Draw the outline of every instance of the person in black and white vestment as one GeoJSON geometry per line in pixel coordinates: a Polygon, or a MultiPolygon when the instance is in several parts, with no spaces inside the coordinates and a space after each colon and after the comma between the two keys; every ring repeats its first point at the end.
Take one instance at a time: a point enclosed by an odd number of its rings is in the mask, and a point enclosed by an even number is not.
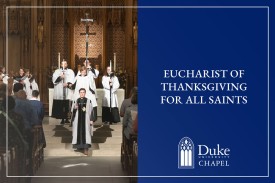
{"type": "Polygon", "coordinates": [[[84,154],[88,156],[88,148],[90,148],[92,143],[92,133],[93,129],[92,112],[93,108],[91,100],[85,97],[86,93],[86,91],[84,88],[80,88],[78,92],[79,92],[80,98],[73,102],[72,109],[73,115],[72,136],[73,134],[72,142],[73,148],[80,150],[84,149],[84,154]]]}
{"type": "MultiPolygon", "coordinates": [[[[79,92],[78,92],[80,88],[84,88],[86,91],[85,97],[91,100],[93,108],[92,119],[92,120],[94,123],[97,119],[97,103],[95,94],[96,88],[95,89],[94,79],[91,73],[87,74],[87,68],[84,66],[82,66],[79,72],[75,78],[72,86],[75,90],[73,97],[73,101],[76,101],[80,96],[79,92]]],[[[89,70],[88,72],[90,72],[89,70]]]]}
{"type": "Polygon", "coordinates": [[[52,82],[54,83],[53,108],[52,106],[52,117],[59,119],[62,119],[61,124],[68,123],[69,123],[68,118],[69,108],[69,104],[70,100],[72,97],[73,92],[70,88],[69,90],[69,85],[73,83],[75,75],[73,71],[72,70],[67,68],[67,61],[63,60],[61,63],[61,68],[57,69],[54,73],[52,78],[52,82]]]}
{"type": "Polygon", "coordinates": [[[117,90],[118,89],[120,85],[117,77],[111,71],[111,67],[107,67],[106,73],[102,78],[102,83],[104,90],[104,95],[102,101],[102,122],[106,124],[111,123],[109,124],[120,122],[120,118],[118,109],[118,105],[117,90]]]}

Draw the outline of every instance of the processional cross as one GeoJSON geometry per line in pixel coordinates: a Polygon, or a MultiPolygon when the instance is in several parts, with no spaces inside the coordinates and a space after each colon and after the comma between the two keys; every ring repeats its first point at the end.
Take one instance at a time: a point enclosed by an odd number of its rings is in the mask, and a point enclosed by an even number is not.
{"type": "Polygon", "coordinates": [[[85,22],[86,30],[86,32],[84,33],[80,33],[80,35],[86,35],[86,68],[88,65],[88,47],[89,35],[96,35],[96,34],[95,32],[89,33],[89,22],[93,22],[94,21],[93,19],[89,19],[88,17],[88,13],[85,13],[86,17],[87,18],[83,19],[81,17],[81,22],[85,22]]]}

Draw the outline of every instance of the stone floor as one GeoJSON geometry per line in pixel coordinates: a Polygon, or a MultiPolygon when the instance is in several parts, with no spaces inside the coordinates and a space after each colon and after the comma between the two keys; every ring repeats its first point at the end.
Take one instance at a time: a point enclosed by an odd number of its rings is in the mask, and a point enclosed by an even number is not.
{"type": "Polygon", "coordinates": [[[89,151],[89,155],[85,156],[82,152],[75,152],[71,144],[71,128],[68,124],[64,125],[60,125],[58,120],[47,116],[44,121],[44,130],[47,143],[47,147],[45,149],[45,158],[43,163],[36,173],[35,177],[32,178],[32,183],[45,183],[43,182],[60,183],[64,182],[69,183],[77,182],[120,183],[129,182],[129,179],[122,169],[120,161],[120,150],[122,135],[122,128],[121,123],[110,125],[102,125],[101,118],[94,124],[94,132],[92,141],[93,141],[92,147],[89,151]]]}

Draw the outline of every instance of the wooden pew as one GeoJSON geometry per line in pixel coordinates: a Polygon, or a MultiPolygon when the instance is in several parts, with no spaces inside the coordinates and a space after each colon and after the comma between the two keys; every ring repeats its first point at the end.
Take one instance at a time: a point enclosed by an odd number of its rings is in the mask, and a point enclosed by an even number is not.
{"type": "Polygon", "coordinates": [[[2,148],[0,151],[0,155],[1,169],[1,173],[0,177],[1,183],[6,183],[8,182],[8,178],[6,176],[6,159],[7,161],[6,155],[7,157],[6,151],[2,151],[2,148]]]}
{"type": "MultiPolygon", "coordinates": [[[[133,146],[133,155],[132,162],[133,160],[132,167],[132,176],[136,176],[138,175],[137,170],[138,172],[138,145],[137,141],[134,141],[133,146]]],[[[137,177],[132,177],[131,182],[138,182],[138,181],[137,177]]]]}
{"type": "Polygon", "coordinates": [[[7,152],[5,147],[0,147],[1,166],[1,179],[0,177],[1,182],[13,183],[17,183],[21,180],[20,179],[19,177],[7,177],[6,174],[6,169],[8,165],[8,176],[18,176],[20,175],[18,167],[20,162],[20,159],[18,158],[19,153],[16,146],[8,149],[8,151],[7,152]]]}
{"type": "Polygon", "coordinates": [[[43,130],[42,126],[38,125],[37,125],[33,127],[33,139],[32,156],[32,160],[33,174],[35,174],[38,169],[41,165],[44,160],[44,144],[42,142],[43,130]]]}
{"type": "Polygon", "coordinates": [[[137,134],[130,134],[130,139],[127,139],[123,134],[123,138],[121,148],[121,162],[123,170],[127,171],[128,176],[130,176],[130,182],[137,182],[137,178],[131,176],[137,176],[137,147],[138,149],[137,142],[137,134]]]}
{"type": "Polygon", "coordinates": [[[127,161],[128,159],[126,157],[126,152],[127,154],[126,149],[127,149],[126,144],[126,138],[123,133],[122,131],[122,136],[121,151],[121,165],[123,170],[126,170],[127,168],[127,161]]]}
{"type": "Polygon", "coordinates": [[[130,136],[130,140],[128,140],[127,149],[128,147],[127,154],[128,152],[127,158],[128,156],[128,174],[130,177],[130,181],[132,183],[134,183],[136,179],[135,177],[131,177],[132,176],[137,176],[133,174],[137,174],[133,171],[137,168],[134,166],[136,166],[134,158],[135,158],[134,155],[134,144],[137,143],[137,134],[135,133],[131,133],[130,136]]]}

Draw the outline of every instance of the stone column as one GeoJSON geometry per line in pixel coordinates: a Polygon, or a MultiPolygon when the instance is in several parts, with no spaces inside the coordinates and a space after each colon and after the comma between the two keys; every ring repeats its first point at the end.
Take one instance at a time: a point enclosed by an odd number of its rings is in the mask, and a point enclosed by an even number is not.
{"type": "MultiPolygon", "coordinates": [[[[74,17],[75,15],[73,14],[75,9],[74,8],[70,8],[69,10],[68,8],[68,15],[69,31],[69,57],[68,59],[70,63],[71,69],[74,69],[75,67],[75,57],[74,52],[75,54],[74,47],[74,24],[75,26],[74,17]]],[[[72,0],[69,0],[68,2],[68,6],[72,6],[74,5],[72,0]]]]}
{"type": "MultiPolygon", "coordinates": [[[[103,32],[102,36],[103,36],[102,42],[103,42],[102,59],[101,68],[102,66],[102,71],[104,72],[108,64],[106,64],[107,60],[107,56],[108,52],[107,53],[108,47],[108,34],[107,29],[108,31],[107,26],[107,10],[105,7],[103,10],[102,28],[103,32]]],[[[108,5],[106,0],[102,0],[102,6],[106,6],[108,5]]]]}
{"type": "MultiPolygon", "coordinates": [[[[40,91],[40,99],[44,104],[48,104],[48,75],[47,71],[51,66],[51,54],[50,56],[51,50],[51,10],[49,7],[48,9],[32,8],[31,11],[31,59],[30,57],[31,63],[31,70],[36,77],[36,81],[38,84],[40,91]]],[[[51,6],[51,0],[44,1],[38,0],[33,0],[31,6],[51,6]]]]}
{"type": "MultiPolygon", "coordinates": [[[[134,73],[133,67],[134,69],[133,60],[133,37],[132,33],[133,21],[133,13],[132,15],[133,9],[131,8],[126,8],[125,11],[125,55],[124,68],[127,72],[128,74],[126,86],[126,95],[124,96],[128,96],[129,92],[133,86],[134,81],[133,79],[134,73]]],[[[125,6],[133,6],[133,0],[127,0],[129,1],[125,1],[125,6]]]]}

